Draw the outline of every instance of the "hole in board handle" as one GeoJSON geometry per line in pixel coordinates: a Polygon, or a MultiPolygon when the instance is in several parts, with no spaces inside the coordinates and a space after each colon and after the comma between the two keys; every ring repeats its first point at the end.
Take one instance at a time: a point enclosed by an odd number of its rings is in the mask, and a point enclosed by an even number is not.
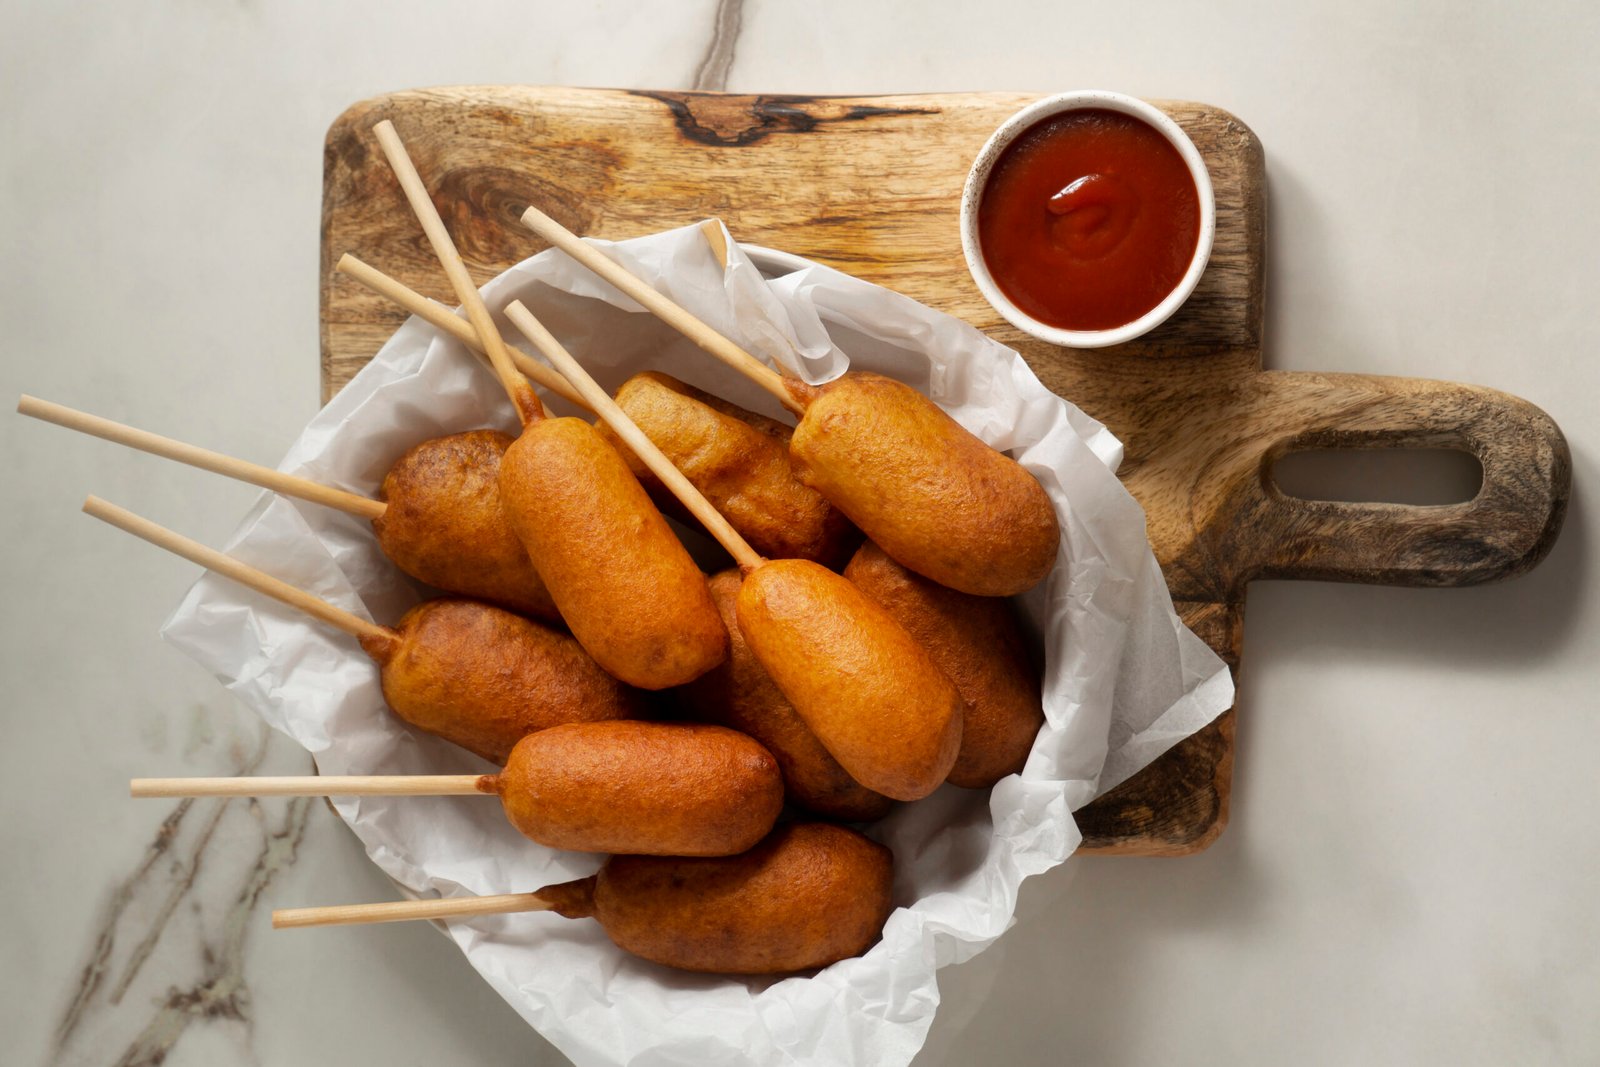
{"type": "Polygon", "coordinates": [[[1422,506],[1450,505],[1469,501],[1477,495],[1483,482],[1483,468],[1476,456],[1456,449],[1406,448],[1344,448],[1295,451],[1281,456],[1272,466],[1271,477],[1283,494],[1300,499],[1360,503],[1387,503],[1422,506]]]}

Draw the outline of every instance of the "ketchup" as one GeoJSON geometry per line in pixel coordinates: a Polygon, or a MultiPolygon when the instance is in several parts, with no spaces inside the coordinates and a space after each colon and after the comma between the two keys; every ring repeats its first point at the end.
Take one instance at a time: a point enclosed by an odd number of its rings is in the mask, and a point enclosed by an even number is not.
{"type": "Polygon", "coordinates": [[[1178,285],[1190,266],[1198,243],[1201,211],[1195,183],[1180,153],[1159,131],[1136,117],[1104,109],[1080,109],[1046,118],[1023,132],[999,156],[987,180],[978,209],[978,236],[984,262],[999,289],[1025,314],[1056,328],[1081,331],[1109,329],[1133,322],[1157,306],[1178,285]]]}

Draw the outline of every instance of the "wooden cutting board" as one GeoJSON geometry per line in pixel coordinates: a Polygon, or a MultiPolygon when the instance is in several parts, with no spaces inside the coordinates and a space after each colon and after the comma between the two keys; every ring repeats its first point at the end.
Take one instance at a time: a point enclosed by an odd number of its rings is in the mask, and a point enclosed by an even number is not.
{"type": "MultiPolygon", "coordinates": [[[[1183,619],[1238,672],[1246,583],[1259,576],[1439,586],[1477,583],[1519,574],[1544,557],[1559,530],[1570,488],[1570,455],[1558,427],[1534,406],[1494,390],[1426,380],[1262,370],[1265,193],[1263,148],[1249,128],[1228,113],[1199,103],[1158,102],[1193,138],[1210,167],[1217,201],[1217,231],[1210,264],[1194,295],[1168,323],[1132,343],[1098,351],[1068,351],[1033,341],[1005,323],[984,301],[964,267],[957,226],[958,199],[969,163],[993,129],[1034,95],[999,93],[830,98],[506,87],[401,92],[354,105],[333,124],[326,139],[322,255],[322,364],[325,397],[340,389],[398,327],[405,315],[331,269],[341,253],[350,251],[429,295],[455,302],[369,131],[384,117],[397,125],[475,277],[485,280],[545,247],[517,222],[523,206],[534,203],[578,233],[620,240],[718,215],[738,238],[815,259],[963,318],[1021,352],[1045,384],[1108,425],[1127,446],[1120,477],[1146,510],[1151,540],[1183,619]],[[1485,480],[1475,500],[1446,507],[1316,502],[1287,497],[1272,484],[1271,464],[1291,449],[1396,447],[1460,448],[1481,460],[1485,480]]],[[[1231,711],[1077,815],[1090,851],[1175,855],[1198,851],[1217,837],[1227,820],[1236,712],[1231,711]]]]}

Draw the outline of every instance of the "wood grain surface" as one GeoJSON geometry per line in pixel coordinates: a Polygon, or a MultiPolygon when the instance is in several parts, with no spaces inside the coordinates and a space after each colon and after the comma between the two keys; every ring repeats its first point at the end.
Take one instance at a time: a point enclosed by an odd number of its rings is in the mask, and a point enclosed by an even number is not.
{"type": "MultiPolygon", "coordinates": [[[[1545,556],[1560,527],[1570,489],[1570,454],[1558,427],[1531,404],[1486,388],[1412,379],[1262,370],[1266,196],[1262,147],[1248,127],[1224,111],[1197,103],[1156,102],[1187,131],[1207,160],[1217,199],[1217,230],[1211,261],[1194,295],[1164,326],[1126,345],[1094,351],[1063,350],[1025,337],[989,308],[964,268],[956,213],[966,169],[990,132],[1034,95],[1001,93],[832,98],[507,87],[466,87],[399,93],[354,105],[332,125],[326,141],[322,258],[322,359],[325,397],[341,388],[404,320],[404,314],[331,269],[341,253],[349,251],[428,294],[455,303],[369,131],[389,118],[402,135],[471,271],[481,282],[545,247],[517,222],[523,206],[533,203],[578,233],[620,240],[718,215],[738,238],[815,259],[960,317],[1019,350],[1046,385],[1107,424],[1127,446],[1120,477],[1147,512],[1149,535],[1182,618],[1238,672],[1246,583],[1264,577],[1444,586],[1488,581],[1521,573],[1545,556]],[[1446,506],[1340,503],[1289,498],[1272,483],[1271,464],[1292,449],[1447,447],[1472,453],[1483,464],[1483,487],[1473,501],[1446,506]]],[[[1227,824],[1236,709],[1077,814],[1088,851],[1177,855],[1204,849],[1227,824]]]]}

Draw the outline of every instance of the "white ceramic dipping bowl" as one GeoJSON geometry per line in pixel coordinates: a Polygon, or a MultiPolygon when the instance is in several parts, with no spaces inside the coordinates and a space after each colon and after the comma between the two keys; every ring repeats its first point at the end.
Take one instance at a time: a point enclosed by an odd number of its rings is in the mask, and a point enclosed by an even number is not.
{"type": "Polygon", "coordinates": [[[1194,290],[1208,262],[1215,230],[1215,199],[1208,171],[1198,149],[1175,121],[1154,106],[1133,97],[1107,90],[1079,90],[1048,96],[1016,112],[992,134],[975,159],[965,183],[960,210],[960,226],[963,249],[968,268],[987,301],[1010,323],[1039,340],[1066,347],[1091,348],[1119,344],[1144,334],[1169,318],[1194,290]],[[1018,308],[997,285],[984,262],[978,232],[978,209],[991,171],[999,157],[1017,137],[1041,121],[1068,111],[1099,108],[1138,118],[1161,133],[1180,154],[1195,184],[1200,208],[1200,229],[1193,258],[1177,286],[1156,306],[1132,322],[1102,330],[1067,330],[1039,321],[1018,308]]]}

